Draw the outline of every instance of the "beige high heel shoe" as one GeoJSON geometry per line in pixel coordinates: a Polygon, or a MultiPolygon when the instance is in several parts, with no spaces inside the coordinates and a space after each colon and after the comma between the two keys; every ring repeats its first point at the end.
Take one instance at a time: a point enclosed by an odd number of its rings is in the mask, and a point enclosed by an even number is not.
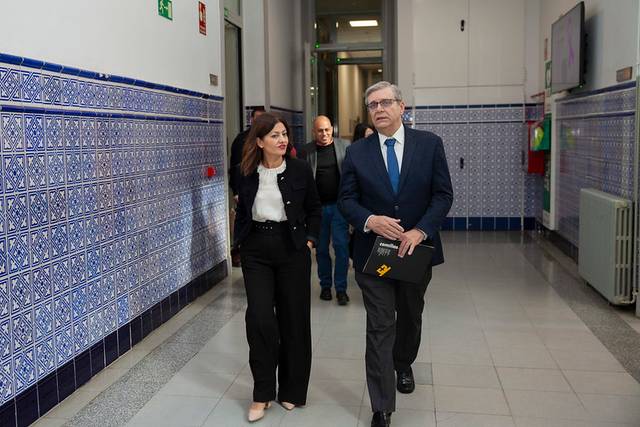
{"type": "Polygon", "coordinates": [[[254,422],[259,420],[263,418],[265,414],[265,410],[270,408],[272,402],[253,402],[250,407],[248,413],[247,418],[249,422],[254,422]],[[258,404],[263,405],[257,409],[253,406],[258,404]]]}
{"type": "Polygon", "coordinates": [[[279,402],[282,407],[288,411],[290,411],[295,408],[296,405],[292,403],[284,401],[281,401],[279,402]]]}

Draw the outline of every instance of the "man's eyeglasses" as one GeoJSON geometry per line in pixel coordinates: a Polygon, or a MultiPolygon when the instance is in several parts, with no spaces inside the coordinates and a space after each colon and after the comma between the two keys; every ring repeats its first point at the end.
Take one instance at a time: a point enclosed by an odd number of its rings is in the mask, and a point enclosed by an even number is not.
{"type": "Polygon", "coordinates": [[[382,106],[384,110],[388,108],[395,102],[400,100],[394,99],[383,99],[379,101],[373,101],[369,103],[366,105],[369,111],[374,111],[379,107],[377,106],[382,106]]]}

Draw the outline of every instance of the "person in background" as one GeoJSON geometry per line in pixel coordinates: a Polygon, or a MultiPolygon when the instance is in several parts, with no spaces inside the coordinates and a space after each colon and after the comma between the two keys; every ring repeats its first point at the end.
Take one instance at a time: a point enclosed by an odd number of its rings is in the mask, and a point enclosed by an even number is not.
{"type": "Polygon", "coordinates": [[[320,232],[320,237],[316,250],[316,256],[318,273],[321,289],[320,298],[327,301],[332,299],[331,286],[335,286],[337,300],[339,305],[346,305],[350,301],[347,292],[347,275],[349,264],[348,237],[348,224],[338,209],[336,205],[340,182],[341,169],[348,141],[333,137],[333,125],[328,117],[320,115],[313,121],[313,132],[314,140],[303,147],[307,162],[311,166],[322,205],[322,220],[320,232]],[[331,241],[335,256],[334,269],[332,263],[329,247],[331,241]]]}
{"type": "MultiPolygon", "coordinates": [[[[238,134],[234,139],[231,146],[229,164],[229,185],[232,191],[235,205],[238,201],[238,188],[240,176],[240,166],[244,144],[250,130],[251,123],[265,111],[263,107],[254,107],[251,112],[251,122],[248,128],[238,134]]],[[[234,247],[231,248],[232,264],[233,267],[240,267],[240,257],[239,250],[234,247]]]]}
{"type": "Polygon", "coordinates": [[[373,127],[366,123],[358,123],[355,127],[352,139],[352,143],[359,140],[367,137],[374,133],[374,131],[373,127]]]}
{"type": "Polygon", "coordinates": [[[310,296],[311,266],[310,250],[318,242],[321,217],[321,206],[312,172],[307,162],[290,156],[292,147],[288,125],[281,117],[272,113],[265,113],[257,117],[246,140],[241,163],[237,213],[234,231],[235,244],[240,250],[242,270],[247,298],[246,331],[249,348],[249,363],[254,380],[253,399],[246,418],[252,422],[263,417],[272,400],[277,399],[284,408],[289,410],[306,404],[311,362],[310,296]]]}
{"type": "Polygon", "coordinates": [[[411,366],[416,358],[420,344],[424,297],[432,272],[430,268],[423,284],[416,284],[364,274],[363,269],[377,236],[399,241],[398,257],[411,256],[415,247],[426,239],[434,248],[430,267],[444,262],[439,230],[453,202],[453,191],[442,139],[435,134],[405,127],[401,121],[405,106],[399,87],[384,81],[371,85],[365,92],[366,105],[377,132],[348,147],[342,169],[342,178],[338,203],[340,210],[355,230],[354,257],[355,278],[362,291],[367,318],[365,363],[368,388],[373,415],[371,427],[387,427],[396,402],[396,389],[402,393],[412,393],[416,387],[411,366]]]}
{"type": "MultiPolygon", "coordinates": [[[[366,123],[357,123],[354,129],[352,140],[351,142],[353,143],[359,140],[367,137],[374,133],[374,128],[366,123]]],[[[349,250],[349,256],[352,260],[354,249],[354,233],[353,226],[349,225],[349,242],[348,246],[349,250]]]]}

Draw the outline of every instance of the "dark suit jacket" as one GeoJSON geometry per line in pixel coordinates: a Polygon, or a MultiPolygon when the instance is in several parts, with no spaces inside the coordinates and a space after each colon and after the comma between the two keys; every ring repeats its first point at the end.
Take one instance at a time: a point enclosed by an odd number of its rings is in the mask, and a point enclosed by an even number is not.
{"type": "Polygon", "coordinates": [[[453,191],[442,140],[435,134],[405,127],[405,139],[398,194],[394,194],[382,156],[377,132],[350,145],[343,163],[341,185],[338,201],[339,208],[346,220],[355,227],[354,259],[355,271],[362,271],[377,236],[372,232],[364,233],[364,225],[369,215],[383,215],[400,219],[401,226],[406,230],[418,228],[426,233],[435,250],[432,260],[433,266],[444,262],[442,247],[439,232],[442,223],[452,205],[453,191]]]}
{"type": "MultiPolygon", "coordinates": [[[[316,243],[318,239],[321,220],[321,205],[316,186],[310,167],[305,161],[293,158],[286,158],[287,165],[285,170],[282,174],[278,174],[278,184],[283,200],[288,221],[293,245],[298,249],[302,248],[308,240],[316,243]]],[[[259,177],[257,171],[248,176],[240,175],[239,190],[239,196],[234,227],[234,245],[241,245],[243,240],[249,235],[252,225],[252,209],[259,184],[259,177]]]]}

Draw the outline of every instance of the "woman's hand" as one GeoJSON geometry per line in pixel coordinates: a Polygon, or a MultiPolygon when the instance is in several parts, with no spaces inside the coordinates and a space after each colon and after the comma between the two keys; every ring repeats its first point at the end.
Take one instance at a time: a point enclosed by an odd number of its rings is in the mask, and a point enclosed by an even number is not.
{"type": "Polygon", "coordinates": [[[307,245],[310,250],[313,249],[313,245],[312,241],[308,240],[307,243],[307,245]]]}

